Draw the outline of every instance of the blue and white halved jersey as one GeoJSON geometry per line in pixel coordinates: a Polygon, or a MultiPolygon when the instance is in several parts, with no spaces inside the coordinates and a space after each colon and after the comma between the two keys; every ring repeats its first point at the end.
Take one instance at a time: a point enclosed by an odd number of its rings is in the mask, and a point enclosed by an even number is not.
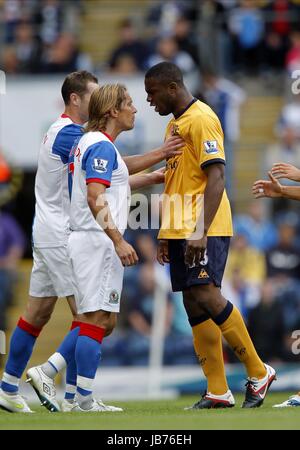
{"type": "Polygon", "coordinates": [[[81,125],[73,123],[69,117],[63,114],[56,122],[52,124],[45,136],[41,145],[38,162],[38,167],[35,184],[35,194],[36,200],[35,217],[33,225],[33,243],[36,248],[47,248],[58,247],[66,245],[69,233],[69,225],[70,203],[68,184],[68,169],[69,155],[74,144],[77,143],[82,136],[83,132],[81,125]]]}
{"type": "Polygon", "coordinates": [[[70,226],[73,231],[104,231],[95,219],[88,205],[87,198],[87,185],[90,183],[99,183],[103,184],[107,187],[105,195],[107,201],[110,209],[113,221],[120,232],[123,233],[127,227],[128,211],[130,199],[129,174],[127,167],[116,147],[106,135],[100,132],[87,132],[81,139],[73,152],[73,158],[69,158],[72,166],[73,178],[70,219],[70,226]]]}

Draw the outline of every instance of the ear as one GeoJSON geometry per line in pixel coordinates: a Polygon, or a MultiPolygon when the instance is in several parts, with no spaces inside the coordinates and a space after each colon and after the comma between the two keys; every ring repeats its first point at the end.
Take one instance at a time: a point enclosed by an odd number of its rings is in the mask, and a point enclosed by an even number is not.
{"type": "Polygon", "coordinates": [[[175,82],[171,82],[170,84],[169,82],[168,88],[169,94],[173,95],[177,93],[178,87],[177,83],[175,82]]]}
{"type": "Polygon", "coordinates": [[[70,98],[70,103],[75,106],[79,107],[80,105],[80,97],[75,93],[71,93],[70,98]]]}
{"type": "Polygon", "coordinates": [[[119,114],[119,110],[115,109],[117,108],[112,108],[109,112],[110,116],[114,118],[117,118],[119,114]]]}

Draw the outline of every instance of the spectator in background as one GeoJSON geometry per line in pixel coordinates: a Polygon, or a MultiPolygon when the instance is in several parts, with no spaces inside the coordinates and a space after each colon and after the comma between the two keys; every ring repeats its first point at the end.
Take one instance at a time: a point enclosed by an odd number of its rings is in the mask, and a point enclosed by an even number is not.
{"type": "Polygon", "coordinates": [[[264,154],[264,168],[266,172],[270,170],[275,163],[282,162],[288,163],[300,168],[300,141],[297,135],[297,130],[293,127],[280,125],[279,141],[277,143],[273,144],[268,148],[264,154]]]}
{"type": "Polygon", "coordinates": [[[267,251],[274,246],[275,246],[278,241],[277,231],[275,225],[271,221],[266,218],[266,210],[265,212],[264,202],[255,200],[250,203],[248,210],[248,214],[237,215],[234,219],[234,228],[235,234],[240,234],[246,237],[247,241],[251,247],[253,247],[263,252],[267,251]]]}
{"type": "Polygon", "coordinates": [[[285,64],[288,75],[291,75],[293,71],[298,70],[300,69],[300,30],[296,29],[291,33],[290,37],[291,43],[291,47],[286,56],[285,64]]]}
{"type": "Polygon", "coordinates": [[[193,3],[189,0],[161,0],[158,2],[154,2],[150,9],[146,20],[147,20],[148,25],[152,26],[155,31],[155,35],[159,35],[167,33],[172,33],[174,29],[176,23],[178,19],[184,15],[189,18],[193,10],[193,3]]]}
{"type": "Polygon", "coordinates": [[[47,73],[65,73],[83,70],[92,71],[92,63],[90,57],[86,54],[80,52],[78,43],[76,37],[69,33],[63,33],[58,38],[48,49],[44,55],[43,67],[43,71],[47,73]]]}
{"type": "Polygon", "coordinates": [[[138,38],[133,24],[130,19],[126,19],[121,22],[119,30],[120,35],[119,40],[119,44],[112,53],[109,59],[109,65],[110,69],[114,71],[116,68],[117,63],[121,57],[127,56],[131,57],[135,64],[137,68],[141,71],[145,69],[145,64],[149,53],[148,48],[142,40],[138,38]]]}
{"type": "Polygon", "coordinates": [[[34,37],[33,26],[29,23],[22,23],[17,26],[16,31],[15,46],[16,52],[16,56],[18,60],[18,72],[25,73],[31,73],[39,71],[39,63],[40,53],[38,45],[34,37]]]}
{"type": "Polygon", "coordinates": [[[232,66],[232,47],[228,29],[228,12],[233,5],[226,1],[210,0],[205,0],[198,2],[199,18],[198,23],[199,43],[201,54],[201,67],[206,68],[208,67],[221,73],[230,73],[232,66]]]}
{"type": "Polygon", "coordinates": [[[260,10],[255,6],[255,2],[252,0],[241,0],[240,7],[232,11],[229,21],[229,28],[235,39],[235,51],[236,55],[235,60],[237,67],[239,67],[248,75],[256,75],[262,61],[261,60],[262,45],[264,33],[264,24],[263,17],[260,10]]]}
{"type": "Polygon", "coordinates": [[[59,0],[43,0],[38,2],[37,1],[34,17],[34,23],[38,30],[38,34],[40,38],[42,43],[46,45],[50,45],[54,43],[57,39],[59,35],[62,30],[63,24],[63,1],[59,0]]]}
{"type": "Polygon", "coordinates": [[[288,213],[279,223],[278,232],[279,238],[278,243],[267,252],[267,272],[269,277],[284,276],[294,280],[300,282],[300,249],[296,242],[297,226],[299,222],[296,214],[292,213],[288,213]]]}
{"type": "Polygon", "coordinates": [[[285,351],[284,346],[285,334],[282,305],[276,300],[276,290],[273,279],[269,278],[264,283],[261,290],[261,299],[257,306],[249,312],[248,323],[249,332],[253,337],[253,341],[257,351],[261,354],[264,361],[272,362],[273,361],[285,359],[285,351]]]}
{"type": "MultiPolygon", "coordinates": [[[[135,294],[131,298],[127,297],[128,321],[131,328],[128,333],[127,348],[128,353],[127,362],[134,365],[146,365],[148,362],[153,311],[155,288],[155,265],[152,263],[144,263],[140,268],[135,285],[135,294]]],[[[170,333],[172,320],[173,310],[171,301],[169,296],[168,300],[166,316],[165,331],[166,338],[170,333]]]]}
{"type": "Polygon", "coordinates": [[[241,277],[254,287],[260,286],[264,280],[266,275],[266,261],[264,253],[256,248],[252,247],[248,244],[247,239],[243,234],[236,234],[232,240],[231,246],[225,271],[225,277],[230,280],[233,278],[233,273],[239,270],[241,277]]]}
{"type": "Polygon", "coordinates": [[[111,72],[116,74],[128,76],[129,75],[136,75],[139,71],[139,69],[134,58],[131,55],[127,54],[120,54],[115,60],[114,66],[111,72]]]}
{"type": "Polygon", "coordinates": [[[192,22],[188,18],[184,16],[179,16],[175,24],[173,32],[174,32],[174,39],[176,40],[178,48],[181,51],[189,54],[192,58],[195,64],[199,67],[200,65],[200,56],[199,52],[200,52],[196,37],[192,30],[192,22]]]}
{"type": "Polygon", "coordinates": [[[6,318],[7,309],[13,297],[13,290],[17,276],[18,264],[24,252],[25,241],[23,233],[16,221],[10,214],[6,213],[0,212],[0,330],[6,330],[7,328],[6,318]]]}
{"type": "Polygon", "coordinates": [[[234,298],[233,302],[241,311],[244,318],[247,319],[248,315],[248,310],[252,308],[257,304],[259,296],[259,292],[266,275],[266,263],[265,254],[261,251],[249,245],[245,236],[236,234],[232,241],[224,276],[224,282],[222,290],[224,294],[225,298],[234,298]]]}
{"type": "Polygon", "coordinates": [[[184,74],[193,71],[196,67],[193,58],[186,52],[179,50],[177,42],[173,36],[166,36],[160,38],[157,43],[156,49],[156,53],[152,54],[148,59],[146,64],[147,68],[149,68],[161,62],[167,61],[176,64],[184,74]]]}
{"type": "Polygon", "coordinates": [[[34,2],[31,0],[3,0],[3,7],[2,14],[4,25],[4,42],[7,44],[12,44],[15,40],[15,34],[17,26],[23,21],[29,20],[32,14],[33,10],[34,2]]]}
{"type": "Polygon", "coordinates": [[[276,71],[283,69],[285,61],[285,57],[289,44],[289,36],[291,29],[291,20],[294,20],[297,12],[294,6],[287,0],[272,0],[264,9],[266,20],[265,53],[264,61],[268,67],[276,71]]]}
{"type": "Polygon", "coordinates": [[[277,125],[276,130],[279,136],[283,134],[285,129],[289,129],[293,130],[295,135],[295,139],[300,140],[300,123],[299,119],[300,115],[300,94],[296,95],[293,95],[292,101],[286,104],[283,108],[277,125]]]}

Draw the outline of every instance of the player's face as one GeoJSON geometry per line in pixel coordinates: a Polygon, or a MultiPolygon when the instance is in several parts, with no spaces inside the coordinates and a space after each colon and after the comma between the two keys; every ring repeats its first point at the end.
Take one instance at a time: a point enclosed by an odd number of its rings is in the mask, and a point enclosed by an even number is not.
{"type": "Polygon", "coordinates": [[[125,99],[123,102],[118,114],[118,122],[122,131],[130,130],[134,128],[135,116],[137,110],[133,104],[133,103],[132,99],[128,93],[127,91],[125,94],[125,99]]]}
{"type": "Polygon", "coordinates": [[[88,82],[85,94],[81,97],[80,98],[79,113],[81,118],[83,122],[87,122],[89,117],[88,113],[88,109],[91,96],[95,89],[99,88],[99,87],[98,83],[88,82]]]}
{"type": "Polygon", "coordinates": [[[155,107],[155,111],[159,113],[161,116],[165,116],[171,114],[173,110],[173,104],[172,99],[169,93],[167,86],[151,78],[147,78],[145,81],[145,88],[147,95],[147,101],[150,105],[155,107]]]}

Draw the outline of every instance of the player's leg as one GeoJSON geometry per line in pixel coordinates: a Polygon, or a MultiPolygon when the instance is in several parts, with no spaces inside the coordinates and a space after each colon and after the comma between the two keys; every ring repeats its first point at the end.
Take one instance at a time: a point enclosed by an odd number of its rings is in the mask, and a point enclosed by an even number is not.
{"type": "Polygon", "coordinates": [[[183,292],[184,304],[190,324],[192,328],[194,348],[199,362],[207,381],[207,391],[200,401],[191,407],[194,409],[215,408],[220,408],[233,407],[235,403],[233,396],[228,387],[225,370],[223,355],[222,338],[222,334],[218,326],[212,321],[203,308],[194,299],[189,289],[183,292]]]}
{"type": "Polygon", "coordinates": [[[49,378],[54,379],[58,372],[66,367],[66,385],[64,401],[62,405],[63,409],[71,407],[73,403],[76,391],[76,381],[77,375],[75,357],[75,352],[76,342],[78,335],[81,317],[77,313],[75,298],[74,296],[68,296],[67,299],[73,319],[70,331],[67,335],[55,354],[51,355],[47,362],[41,365],[43,371],[49,378]]]}
{"type": "Polygon", "coordinates": [[[261,406],[269,388],[276,377],[275,370],[262,362],[257,353],[250,337],[243,319],[238,309],[222,297],[220,289],[212,284],[205,286],[194,286],[190,289],[195,299],[197,299],[213,320],[220,329],[223,336],[238,358],[245,366],[248,376],[246,396],[243,407],[249,408],[261,406]],[[220,312],[221,307],[224,309],[220,312]]]}
{"type": "MultiPolygon", "coordinates": [[[[92,398],[92,385],[100,360],[101,344],[105,335],[109,335],[115,327],[117,315],[119,313],[124,269],[109,238],[103,233],[86,233],[80,232],[74,237],[75,242],[69,247],[79,295],[76,298],[78,312],[84,316],[84,320],[80,324],[80,329],[77,341],[75,354],[77,369],[77,398],[79,405],[78,410],[104,411],[103,406],[92,398]],[[86,251],[82,252],[83,247],[86,251]],[[92,253],[93,258],[89,257],[92,253]]],[[[114,407],[113,411],[121,410],[114,407]]]]}
{"type": "Polygon", "coordinates": [[[22,375],[31,356],[36,340],[44,326],[49,321],[57,300],[56,296],[41,298],[30,296],[28,302],[26,309],[23,315],[20,319],[11,337],[9,353],[4,372],[1,385],[0,398],[0,406],[12,412],[29,412],[26,403],[19,394],[19,383],[22,375]]]}
{"type": "Polygon", "coordinates": [[[90,410],[97,409],[97,403],[94,402],[92,389],[94,380],[98,366],[99,366],[101,354],[101,344],[107,330],[111,331],[112,326],[111,313],[106,311],[97,311],[95,312],[85,313],[84,318],[85,322],[81,322],[80,326],[79,335],[77,340],[75,354],[77,369],[77,392],[78,410],[90,410]]]}
{"type": "MultiPolygon", "coordinates": [[[[62,345],[55,354],[51,356],[47,362],[41,366],[32,367],[27,373],[27,379],[35,390],[41,401],[44,404],[50,409],[55,411],[60,409],[58,404],[55,399],[56,397],[56,390],[53,380],[56,374],[65,367],[70,360],[71,366],[74,359],[74,354],[76,341],[78,333],[77,322],[77,314],[74,296],[75,288],[70,261],[66,246],[54,248],[42,249],[34,252],[42,256],[49,283],[59,298],[67,298],[73,318],[73,322],[71,328],[68,338],[62,345]]],[[[70,371],[74,372],[74,366],[70,371]]],[[[73,379],[77,376],[73,373],[73,379]]]]}
{"type": "Polygon", "coordinates": [[[225,407],[234,405],[234,400],[228,388],[224,367],[221,332],[198,302],[195,301],[188,286],[188,270],[184,260],[185,244],[185,240],[169,240],[168,244],[169,248],[170,270],[172,287],[173,291],[182,291],[185,309],[193,332],[193,340],[195,351],[208,383],[207,390],[212,396],[211,400],[206,401],[205,398],[193,406],[198,408],[225,407]],[[230,397],[223,398],[228,392],[230,397]],[[220,398],[214,398],[214,396],[220,396],[220,398]]]}

